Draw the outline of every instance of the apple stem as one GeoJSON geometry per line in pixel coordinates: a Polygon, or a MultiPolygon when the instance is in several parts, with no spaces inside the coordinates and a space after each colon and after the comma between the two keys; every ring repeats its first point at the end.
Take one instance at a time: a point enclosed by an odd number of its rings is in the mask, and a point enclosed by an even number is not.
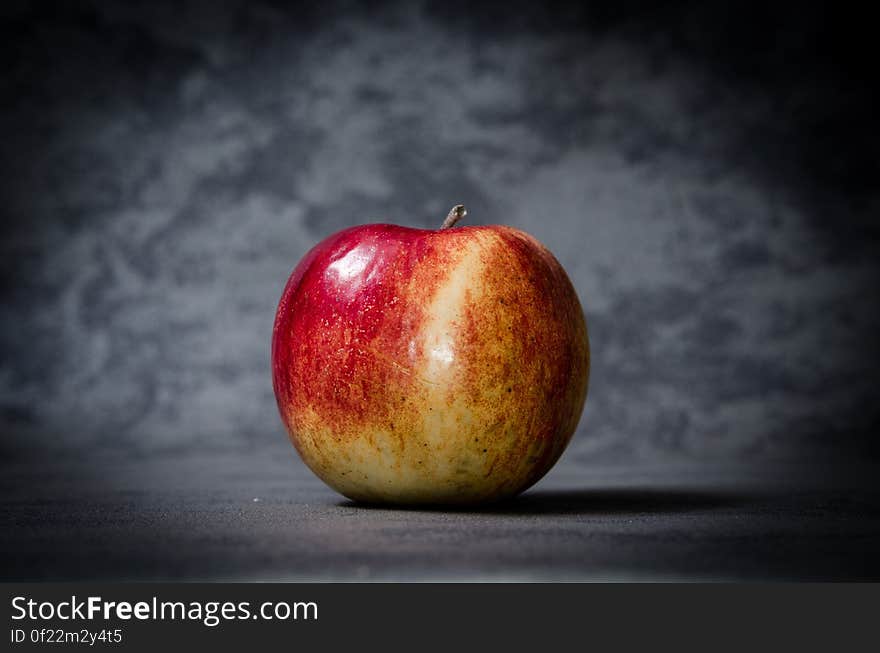
{"type": "Polygon", "coordinates": [[[459,204],[452,207],[439,229],[447,229],[452,227],[468,213],[464,205],[459,204]]]}

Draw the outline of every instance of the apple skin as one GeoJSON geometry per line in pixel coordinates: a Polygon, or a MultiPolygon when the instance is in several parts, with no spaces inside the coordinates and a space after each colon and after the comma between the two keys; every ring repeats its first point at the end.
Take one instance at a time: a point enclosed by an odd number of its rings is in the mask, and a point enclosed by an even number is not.
{"type": "Polygon", "coordinates": [[[382,223],[352,227],[330,236],[310,250],[290,276],[278,306],[272,341],[273,382],[279,410],[292,442],[304,462],[324,482],[350,499],[371,503],[422,504],[463,504],[498,500],[518,494],[539,480],[556,463],[577,427],[586,398],[590,363],[589,345],[583,310],[568,276],[549,250],[528,234],[506,226],[469,226],[427,231],[382,223]]]}

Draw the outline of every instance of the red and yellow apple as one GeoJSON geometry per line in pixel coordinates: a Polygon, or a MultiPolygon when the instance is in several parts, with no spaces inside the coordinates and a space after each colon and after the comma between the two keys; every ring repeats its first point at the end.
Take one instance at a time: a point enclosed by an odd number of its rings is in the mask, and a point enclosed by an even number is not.
{"type": "Polygon", "coordinates": [[[361,225],[338,232],[312,248],[293,271],[278,305],[272,344],[273,384],[281,416],[294,446],[307,466],[327,484],[352,500],[371,502],[446,504],[488,501],[512,496],[531,486],[553,466],[567,445],[579,421],[587,393],[589,370],[589,348],[584,313],[569,278],[551,252],[529,234],[507,226],[453,226],[465,212],[459,205],[437,231],[382,224],[361,225]]]}

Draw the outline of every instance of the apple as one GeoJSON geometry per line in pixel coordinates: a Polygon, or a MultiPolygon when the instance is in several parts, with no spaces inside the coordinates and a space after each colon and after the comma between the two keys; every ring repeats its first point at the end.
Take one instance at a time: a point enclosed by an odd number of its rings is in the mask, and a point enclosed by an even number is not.
{"type": "Polygon", "coordinates": [[[547,248],[525,232],[506,226],[455,226],[466,210],[456,205],[438,231],[383,224],[367,224],[343,230],[318,243],[295,268],[286,285],[277,310],[272,341],[273,384],[280,413],[291,440],[305,464],[329,486],[355,501],[406,504],[459,504],[498,500],[518,494],[539,480],[559,458],[577,427],[587,394],[590,359],[585,317],[575,290],[563,268],[547,248]]]}

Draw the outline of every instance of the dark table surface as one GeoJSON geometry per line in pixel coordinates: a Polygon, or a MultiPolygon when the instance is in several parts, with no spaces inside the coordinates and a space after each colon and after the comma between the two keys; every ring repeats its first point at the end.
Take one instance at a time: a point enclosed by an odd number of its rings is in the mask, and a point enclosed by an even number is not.
{"type": "Polygon", "coordinates": [[[302,466],[286,443],[265,450],[123,460],[115,457],[6,464],[0,477],[3,580],[480,580],[655,580],[880,579],[880,498],[869,482],[875,470],[867,468],[832,479],[820,469],[681,463],[586,465],[564,460],[540,484],[515,501],[479,509],[451,511],[377,508],[354,505],[327,488],[302,466]]]}

